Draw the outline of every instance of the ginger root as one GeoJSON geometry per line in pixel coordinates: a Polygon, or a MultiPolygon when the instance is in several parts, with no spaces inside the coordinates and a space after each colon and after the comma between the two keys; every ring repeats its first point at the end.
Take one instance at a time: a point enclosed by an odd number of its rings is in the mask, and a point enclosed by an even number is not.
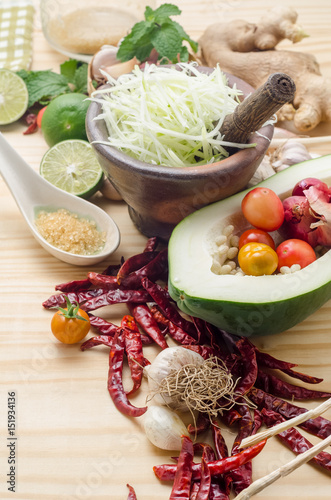
{"type": "Polygon", "coordinates": [[[288,39],[295,43],[307,36],[300,26],[296,24],[297,14],[292,8],[280,7],[270,10],[256,25],[242,20],[237,20],[227,23],[217,23],[210,26],[206,29],[199,41],[200,59],[202,64],[213,67],[219,64],[222,70],[240,78],[255,88],[260,87],[272,73],[283,72],[290,76],[295,82],[296,90],[293,103],[284,105],[278,114],[278,120],[293,120],[295,128],[302,133],[314,129],[321,121],[331,121],[331,81],[322,76],[318,63],[313,55],[306,53],[275,49],[276,45],[283,39],[288,39]]]}

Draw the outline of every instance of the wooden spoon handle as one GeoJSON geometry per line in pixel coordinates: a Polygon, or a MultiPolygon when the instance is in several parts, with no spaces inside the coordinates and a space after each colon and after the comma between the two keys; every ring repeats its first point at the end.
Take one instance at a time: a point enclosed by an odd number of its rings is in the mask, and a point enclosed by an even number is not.
{"type": "Polygon", "coordinates": [[[230,142],[245,144],[248,140],[251,133],[256,131],[279,110],[281,106],[288,102],[293,101],[295,90],[295,84],[289,76],[283,73],[273,73],[265,83],[254,92],[247,97],[238,105],[233,113],[225,117],[221,130],[222,136],[224,133],[224,140],[230,142]]]}

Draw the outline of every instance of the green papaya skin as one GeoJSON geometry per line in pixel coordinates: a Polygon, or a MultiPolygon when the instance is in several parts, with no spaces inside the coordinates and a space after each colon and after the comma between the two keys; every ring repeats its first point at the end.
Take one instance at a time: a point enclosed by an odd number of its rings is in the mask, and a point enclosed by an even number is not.
{"type": "MultiPolygon", "coordinates": [[[[331,298],[331,250],[305,268],[290,275],[277,275],[260,277],[228,275],[217,275],[211,272],[211,256],[208,252],[209,241],[217,234],[218,229],[232,223],[241,232],[244,228],[245,222],[240,209],[242,199],[249,189],[231,197],[203,208],[187,217],[174,229],[169,242],[169,293],[183,312],[203,319],[231,333],[244,336],[277,334],[295,326],[316,311],[331,298]]],[[[316,177],[331,185],[331,154],[292,166],[259,184],[273,190],[283,199],[289,196],[295,184],[306,177],[316,177]]]]}

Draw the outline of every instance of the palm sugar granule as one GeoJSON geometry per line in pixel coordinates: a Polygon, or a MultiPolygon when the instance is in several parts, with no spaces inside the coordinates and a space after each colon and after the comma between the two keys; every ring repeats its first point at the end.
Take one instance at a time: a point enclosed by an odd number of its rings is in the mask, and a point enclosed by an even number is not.
{"type": "Polygon", "coordinates": [[[80,217],[76,214],[72,213],[65,209],[60,209],[54,212],[40,211],[35,221],[36,227],[43,238],[52,245],[64,251],[75,254],[86,255],[96,254],[102,250],[105,244],[105,233],[98,230],[95,221],[80,217]]]}

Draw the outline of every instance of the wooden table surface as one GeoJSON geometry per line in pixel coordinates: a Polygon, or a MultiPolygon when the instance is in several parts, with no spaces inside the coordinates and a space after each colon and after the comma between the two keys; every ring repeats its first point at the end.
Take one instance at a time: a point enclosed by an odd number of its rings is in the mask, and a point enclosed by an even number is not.
{"type": "MultiPolygon", "coordinates": [[[[158,450],[148,442],[142,430],[141,421],[125,418],[114,408],[107,391],[108,349],[101,348],[82,353],[77,345],[67,346],[56,342],[50,331],[51,312],[42,309],[42,302],[52,294],[56,284],[74,279],[84,278],[89,269],[76,267],[60,262],[43,250],[32,236],[3,180],[0,177],[0,358],[1,362],[0,393],[0,498],[28,500],[121,500],[127,498],[127,482],[135,487],[138,500],[168,499],[171,486],[159,483],[152,471],[153,465],[170,461],[171,453],[158,450]],[[13,391],[16,399],[16,438],[15,444],[16,464],[15,493],[8,491],[9,455],[7,422],[8,418],[7,397],[13,391]]],[[[318,389],[331,390],[331,304],[330,300],[319,311],[291,330],[277,335],[252,340],[262,349],[274,355],[298,364],[299,370],[324,378],[318,389]]],[[[224,22],[238,17],[257,22],[264,10],[273,6],[273,0],[178,0],[174,2],[183,10],[179,20],[192,38],[197,39],[206,26],[216,21],[224,22]]],[[[311,52],[317,57],[324,75],[331,77],[331,3],[327,0],[293,0],[291,4],[299,14],[299,21],[310,35],[298,45],[282,42],[283,47],[311,52]]],[[[327,499],[331,497],[330,475],[310,465],[304,465],[288,477],[281,479],[255,497],[266,500],[299,500],[327,499]]],[[[108,263],[116,263],[142,250],[146,240],[132,225],[124,202],[112,202],[96,197],[93,201],[102,207],[114,218],[120,229],[122,238],[120,246],[108,263]]],[[[4,136],[33,168],[38,170],[40,161],[47,147],[41,134],[23,135],[24,127],[20,122],[0,129],[4,136]]],[[[254,479],[259,478],[293,458],[293,454],[273,438],[254,462],[254,479]]],[[[37,11],[35,21],[33,70],[51,68],[57,72],[65,57],[53,50],[43,38],[37,11]]],[[[331,125],[324,125],[310,135],[317,137],[310,146],[312,151],[322,154],[331,153],[331,125]]],[[[127,310],[118,304],[106,313],[110,320],[117,322],[127,310]]],[[[145,403],[146,391],[145,385],[132,402],[138,405],[145,403]]],[[[316,400],[302,404],[308,408],[317,406],[316,400]]],[[[231,443],[234,435],[225,430],[225,438],[231,443]]],[[[104,262],[91,270],[100,271],[107,266],[104,262]]],[[[147,355],[151,360],[156,350],[152,346],[147,355]]]]}

